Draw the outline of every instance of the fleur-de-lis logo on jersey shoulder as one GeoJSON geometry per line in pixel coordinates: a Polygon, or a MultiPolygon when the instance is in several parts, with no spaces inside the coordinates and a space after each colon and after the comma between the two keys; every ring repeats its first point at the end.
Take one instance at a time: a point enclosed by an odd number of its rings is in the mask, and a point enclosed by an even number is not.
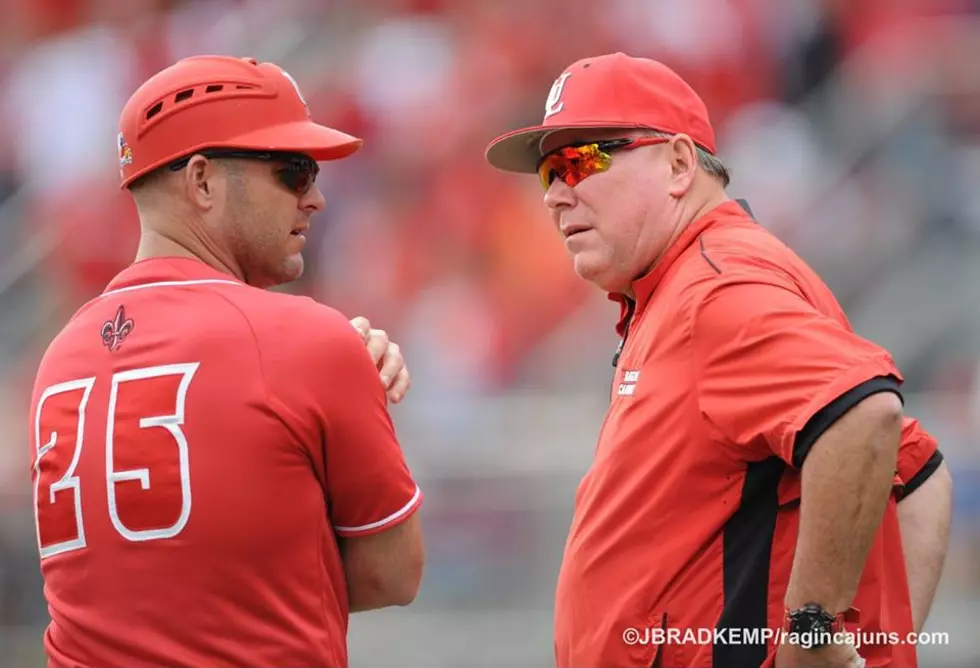
{"type": "Polygon", "coordinates": [[[124,306],[120,305],[117,310],[114,319],[104,323],[101,332],[102,341],[111,353],[119,348],[126,337],[133,331],[134,325],[133,320],[127,318],[124,306]]]}
{"type": "Polygon", "coordinates": [[[546,102],[545,115],[545,119],[559,112],[564,108],[561,98],[566,81],[572,74],[566,71],[556,79],[550,91],[546,102]]]}

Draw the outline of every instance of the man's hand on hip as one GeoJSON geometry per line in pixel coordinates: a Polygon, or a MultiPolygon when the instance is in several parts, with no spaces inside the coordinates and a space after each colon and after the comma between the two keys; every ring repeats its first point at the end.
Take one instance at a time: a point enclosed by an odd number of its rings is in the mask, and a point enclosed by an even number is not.
{"type": "Polygon", "coordinates": [[[411,385],[411,378],[398,344],[390,341],[387,334],[384,330],[372,328],[368,319],[363,317],[355,317],[350,321],[352,326],[359,332],[380,372],[381,380],[390,401],[396,404],[403,400],[411,385]]]}

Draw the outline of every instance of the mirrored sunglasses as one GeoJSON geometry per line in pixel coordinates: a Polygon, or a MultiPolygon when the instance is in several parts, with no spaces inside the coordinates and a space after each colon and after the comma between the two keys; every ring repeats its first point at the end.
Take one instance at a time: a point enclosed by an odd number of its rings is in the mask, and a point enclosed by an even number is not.
{"type": "Polygon", "coordinates": [[[537,172],[543,187],[546,191],[557,177],[572,188],[589,176],[606,171],[611,167],[612,161],[611,151],[625,150],[669,142],[671,137],[642,137],[640,138],[627,138],[594,142],[563,147],[549,153],[542,158],[538,165],[537,172]]]}

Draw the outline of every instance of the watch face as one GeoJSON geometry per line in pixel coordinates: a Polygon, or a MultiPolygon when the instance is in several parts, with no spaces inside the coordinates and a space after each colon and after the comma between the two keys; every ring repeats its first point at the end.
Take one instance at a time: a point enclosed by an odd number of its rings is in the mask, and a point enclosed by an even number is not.
{"type": "Polygon", "coordinates": [[[824,620],[815,615],[810,614],[805,616],[800,620],[801,630],[804,631],[811,631],[816,632],[828,630],[829,627],[824,620]]]}
{"type": "Polygon", "coordinates": [[[816,607],[812,608],[807,607],[790,614],[790,633],[798,635],[797,642],[806,648],[819,648],[829,643],[834,619],[821,609],[816,607]]]}

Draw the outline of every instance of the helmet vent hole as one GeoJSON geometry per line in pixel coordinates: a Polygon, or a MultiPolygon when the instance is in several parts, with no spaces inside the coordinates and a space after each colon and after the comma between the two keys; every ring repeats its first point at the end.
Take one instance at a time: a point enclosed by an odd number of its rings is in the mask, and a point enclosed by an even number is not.
{"type": "Polygon", "coordinates": [[[205,92],[208,93],[218,92],[224,89],[224,85],[207,85],[205,92]]]}
{"type": "Polygon", "coordinates": [[[178,103],[188,99],[194,95],[194,89],[187,89],[176,94],[174,102],[178,103]]]}
{"type": "Polygon", "coordinates": [[[256,88],[257,87],[253,85],[243,84],[238,84],[237,86],[236,84],[236,89],[243,90],[251,90],[256,88]]]}
{"type": "Polygon", "coordinates": [[[163,101],[160,101],[147,111],[145,117],[147,121],[151,119],[161,111],[163,107],[163,101]]]}

